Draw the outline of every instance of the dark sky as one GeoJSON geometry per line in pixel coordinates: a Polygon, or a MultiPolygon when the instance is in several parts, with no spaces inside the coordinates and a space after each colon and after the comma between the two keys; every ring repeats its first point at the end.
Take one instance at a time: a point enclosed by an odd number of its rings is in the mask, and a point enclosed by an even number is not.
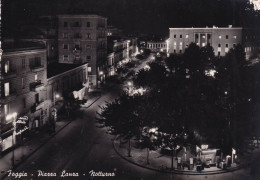
{"type": "Polygon", "coordinates": [[[149,34],[168,35],[169,27],[199,27],[216,25],[219,26],[226,26],[230,24],[237,26],[240,26],[251,23],[256,20],[250,16],[255,13],[251,11],[254,7],[249,5],[248,0],[3,0],[3,16],[4,34],[14,34],[21,24],[25,22],[30,23],[34,21],[36,17],[40,15],[61,14],[71,13],[72,14],[88,14],[86,13],[99,14],[108,17],[109,24],[117,26],[130,33],[147,33],[149,34]]]}

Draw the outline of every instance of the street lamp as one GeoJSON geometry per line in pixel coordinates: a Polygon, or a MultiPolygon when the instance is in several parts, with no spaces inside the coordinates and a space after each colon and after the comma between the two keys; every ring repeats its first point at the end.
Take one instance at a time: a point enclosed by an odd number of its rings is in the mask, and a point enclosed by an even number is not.
{"type": "Polygon", "coordinates": [[[54,106],[56,103],[56,99],[59,99],[60,97],[61,96],[57,93],[55,93],[54,98],[54,106]]]}

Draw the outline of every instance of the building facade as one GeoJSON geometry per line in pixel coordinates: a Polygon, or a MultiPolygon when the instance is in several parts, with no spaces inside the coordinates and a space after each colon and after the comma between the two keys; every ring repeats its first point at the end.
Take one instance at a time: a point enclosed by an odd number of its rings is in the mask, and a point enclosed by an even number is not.
{"type": "Polygon", "coordinates": [[[238,44],[242,44],[242,29],[241,27],[235,28],[233,28],[230,26],[226,28],[221,28],[215,27],[211,28],[205,27],[207,28],[170,28],[170,35],[168,43],[168,52],[171,53],[181,54],[185,52],[185,50],[189,45],[191,43],[196,43],[199,47],[203,47],[209,44],[209,45],[213,47],[216,56],[223,56],[232,48],[236,45],[238,44]]]}
{"type": "Polygon", "coordinates": [[[59,15],[58,18],[58,43],[59,59],[59,63],[78,64],[82,64],[87,62],[89,64],[88,69],[89,76],[91,85],[97,86],[97,80],[99,73],[105,64],[107,55],[107,18],[96,15],[59,15]]]}
{"type": "Polygon", "coordinates": [[[1,126],[0,130],[1,138],[1,152],[11,147],[16,143],[16,139],[21,133],[27,129],[34,129],[42,126],[48,122],[48,112],[45,86],[47,81],[46,70],[47,66],[46,55],[46,50],[44,47],[30,46],[26,43],[18,44],[17,47],[12,44],[16,44],[12,42],[7,44],[9,45],[3,47],[3,52],[1,62],[1,91],[0,96],[1,111],[0,116],[1,126]]]}
{"type": "Polygon", "coordinates": [[[138,50],[137,45],[137,38],[121,38],[113,36],[109,37],[108,38],[108,45],[107,50],[108,48],[107,63],[107,75],[110,76],[115,74],[116,66],[119,63],[126,63],[130,61],[131,61],[132,57],[135,56],[138,50]]]}
{"type": "Polygon", "coordinates": [[[146,48],[151,50],[151,52],[166,52],[167,50],[167,45],[166,41],[147,41],[146,46],[146,48]]]}

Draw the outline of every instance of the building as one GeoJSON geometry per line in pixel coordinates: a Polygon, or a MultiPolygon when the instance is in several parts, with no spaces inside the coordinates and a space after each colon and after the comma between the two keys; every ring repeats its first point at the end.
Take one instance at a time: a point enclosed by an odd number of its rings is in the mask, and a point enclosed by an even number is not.
{"type": "Polygon", "coordinates": [[[59,63],[75,64],[79,64],[88,63],[88,71],[91,85],[96,86],[99,73],[104,67],[106,63],[107,51],[107,18],[96,15],[59,15],[58,18],[58,43],[59,59],[59,63]]]}
{"type": "Polygon", "coordinates": [[[89,86],[88,71],[88,65],[87,63],[83,64],[67,64],[55,63],[57,64],[52,64],[48,65],[47,82],[46,86],[47,94],[47,99],[50,103],[49,104],[50,113],[54,110],[57,112],[67,103],[68,103],[68,99],[79,100],[83,100],[83,98],[86,94],[88,90],[89,86]]]}
{"type": "Polygon", "coordinates": [[[166,41],[147,41],[146,46],[146,48],[151,50],[151,52],[166,52],[167,50],[167,45],[166,41]]]}
{"type": "Polygon", "coordinates": [[[202,47],[208,45],[208,44],[213,47],[216,56],[223,56],[232,48],[236,45],[238,44],[242,44],[242,27],[234,28],[230,26],[226,28],[219,28],[214,26],[211,28],[207,28],[209,27],[203,28],[170,28],[169,47],[168,46],[169,52],[170,53],[175,53],[180,54],[184,53],[186,48],[188,47],[191,42],[195,43],[200,47],[202,47]]]}
{"type": "Polygon", "coordinates": [[[0,104],[1,109],[0,118],[1,126],[0,130],[1,140],[1,152],[13,146],[16,142],[17,137],[28,128],[28,129],[32,130],[40,127],[47,123],[49,114],[47,106],[45,86],[47,82],[46,70],[47,66],[46,55],[46,50],[44,46],[38,43],[26,42],[18,42],[11,40],[2,42],[3,48],[1,63],[1,83],[0,104]]]}
{"type": "Polygon", "coordinates": [[[130,61],[131,61],[132,57],[135,56],[138,50],[137,45],[137,38],[130,37],[120,38],[122,37],[113,36],[109,36],[107,39],[108,46],[107,48],[108,52],[107,59],[107,75],[112,76],[110,75],[114,75],[116,69],[116,65],[122,63],[126,63],[130,61]]]}

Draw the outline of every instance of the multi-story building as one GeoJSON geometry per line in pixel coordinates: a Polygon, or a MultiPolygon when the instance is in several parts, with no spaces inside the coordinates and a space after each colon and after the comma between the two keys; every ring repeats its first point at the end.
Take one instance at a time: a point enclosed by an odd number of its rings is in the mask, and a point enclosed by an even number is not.
{"type": "Polygon", "coordinates": [[[169,53],[177,53],[181,54],[185,52],[185,50],[189,45],[191,42],[195,43],[199,46],[202,47],[208,45],[208,44],[213,47],[216,56],[223,56],[232,48],[236,45],[238,44],[242,44],[242,27],[234,28],[230,26],[226,28],[220,28],[213,26],[215,27],[210,28],[206,27],[207,28],[170,28],[170,35],[169,39],[168,46],[169,53]]]}
{"type": "Polygon", "coordinates": [[[167,50],[167,46],[166,41],[147,41],[146,46],[146,48],[151,50],[151,52],[166,52],[167,50]]]}
{"type": "Polygon", "coordinates": [[[88,69],[89,76],[91,85],[92,83],[95,87],[97,84],[97,79],[100,71],[104,68],[106,61],[107,54],[106,50],[107,46],[107,18],[96,15],[59,15],[58,18],[58,41],[59,59],[59,63],[78,64],[82,64],[87,62],[89,64],[88,69]]]}
{"type": "Polygon", "coordinates": [[[11,41],[2,43],[3,47],[3,52],[1,62],[1,74],[0,79],[1,83],[0,104],[1,111],[0,116],[0,125],[1,123],[0,133],[2,141],[0,149],[5,150],[11,147],[15,144],[16,138],[23,130],[37,128],[45,124],[48,120],[48,115],[49,113],[46,104],[46,93],[45,86],[47,81],[46,70],[47,65],[46,56],[46,50],[44,46],[38,44],[26,42],[16,42],[11,40],[11,41]]]}
{"type": "Polygon", "coordinates": [[[137,38],[120,38],[116,36],[111,36],[109,37],[108,38],[108,50],[107,61],[108,71],[107,73],[110,77],[110,75],[114,75],[117,63],[126,63],[130,61],[133,55],[134,56],[138,50],[137,49],[137,38]]]}

